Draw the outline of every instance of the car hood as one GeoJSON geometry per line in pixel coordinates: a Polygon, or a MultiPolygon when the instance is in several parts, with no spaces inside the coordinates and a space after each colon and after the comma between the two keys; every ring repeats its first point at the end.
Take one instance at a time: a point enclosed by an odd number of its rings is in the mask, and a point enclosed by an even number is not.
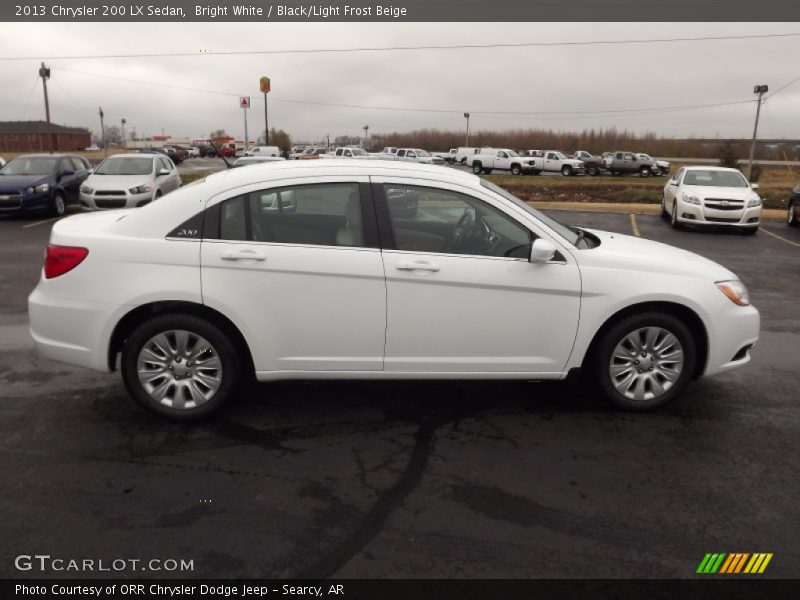
{"type": "Polygon", "coordinates": [[[84,184],[97,190],[114,190],[127,189],[152,183],[153,179],[153,175],[104,175],[97,174],[90,176],[84,184]]]}
{"type": "Polygon", "coordinates": [[[756,191],[749,187],[741,188],[723,187],[701,186],[683,185],[682,191],[689,194],[695,195],[701,198],[719,198],[741,200],[745,200],[757,195],[756,191]]]}
{"type": "Polygon", "coordinates": [[[697,254],[665,244],[637,237],[591,229],[584,229],[600,239],[600,245],[593,249],[585,251],[592,260],[603,263],[603,266],[613,266],[634,271],[644,271],[703,278],[718,281],[737,279],[734,273],[717,263],[697,254]]]}
{"type": "Polygon", "coordinates": [[[14,175],[10,176],[0,176],[0,187],[29,187],[49,182],[50,178],[49,176],[34,175],[14,175]]]}

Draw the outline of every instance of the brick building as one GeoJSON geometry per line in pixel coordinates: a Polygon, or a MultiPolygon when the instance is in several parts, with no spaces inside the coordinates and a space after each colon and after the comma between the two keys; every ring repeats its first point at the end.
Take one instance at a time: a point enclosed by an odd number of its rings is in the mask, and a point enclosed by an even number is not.
{"type": "MultiPolygon", "coordinates": [[[[49,148],[47,142],[47,123],[43,121],[0,121],[0,153],[7,152],[47,152],[49,148]]],[[[91,134],[87,129],[51,124],[51,128],[53,143],[53,151],[61,152],[85,149],[91,145],[91,134]]]]}

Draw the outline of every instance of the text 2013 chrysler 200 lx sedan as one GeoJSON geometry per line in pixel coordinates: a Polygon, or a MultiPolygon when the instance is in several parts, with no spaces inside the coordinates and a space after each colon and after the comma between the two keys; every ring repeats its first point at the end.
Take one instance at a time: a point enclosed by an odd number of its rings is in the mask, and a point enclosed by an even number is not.
{"type": "Polygon", "coordinates": [[[653,408],[675,398],[695,376],[719,374],[747,363],[759,332],[759,313],[749,303],[747,290],[731,271],[698,255],[644,239],[562,225],[489,182],[456,170],[403,162],[341,161],[271,163],[219,173],[170,194],[170,202],[157,202],[140,209],[78,215],[59,221],[53,229],[41,280],[29,299],[31,333],[40,352],[47,357],[103,371],[119,368],[130,394],[146,408],[170,419],[202,418],[231,399],[240,381],[253,372],[258,380],[342,378],[562,379],[573,369],[583,368],[617,406],[634,409],[653,408]]]}

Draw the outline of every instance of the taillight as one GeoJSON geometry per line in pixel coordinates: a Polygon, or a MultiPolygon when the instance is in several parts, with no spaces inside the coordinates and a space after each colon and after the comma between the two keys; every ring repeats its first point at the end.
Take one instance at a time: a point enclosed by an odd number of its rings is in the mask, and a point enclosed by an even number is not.
{"type": "Polygon", "coordinates": [[[85,259],[89,252],[88,249],[81,247],[75,247],[61,246],[49,244],[46,251],[44,267],[44,272],[45,278],[49,279],[57,277],[71,270],[77,266],[85,259]]]}

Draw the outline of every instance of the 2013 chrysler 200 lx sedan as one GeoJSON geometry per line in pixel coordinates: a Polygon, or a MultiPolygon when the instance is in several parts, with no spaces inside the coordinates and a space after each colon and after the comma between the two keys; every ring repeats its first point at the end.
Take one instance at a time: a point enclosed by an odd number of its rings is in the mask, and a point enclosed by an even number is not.
{"type": "Polygon", "coordinates": [[[253,374],[260,381],[287,379],[562,379],[575,368],[594,378],[607,398],[627,409],[650,409],[675,398],[695,376],[719,374],[747,363],[759,332],[759,313],[749,303],[747,290],[731,271],[698,255],[647,240],[562,225],[489,182],[453,169],[402,162],[341,161],[275,163],[251,166],[214,174],[141,209],[77,215],[61,220],[53,228],[41,280],[29,299],[31,333],[40,352],[47,357],[103,371],[120,369],[129,393],[145,408],[171,419],[191,419],[208,415],[233,397],[239,384],[253,374]]]}

